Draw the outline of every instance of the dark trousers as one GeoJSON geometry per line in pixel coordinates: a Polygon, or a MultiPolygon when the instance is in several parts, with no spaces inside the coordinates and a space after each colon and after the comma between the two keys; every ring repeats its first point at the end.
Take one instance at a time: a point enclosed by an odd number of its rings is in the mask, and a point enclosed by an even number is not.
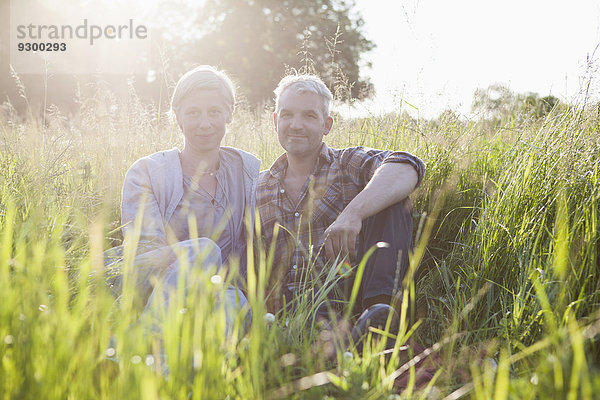
{"type": "MultiPolygon", "coordinates": [[[[409,253],[412,249],[412,236],[413,226],[411,202],[408,198],[395,204],[364,220],[357,244],[357,263],[359,263],[370,248],[383,241],[388,246],[378,246],[367,261],[360,284],[357,298],[352,311],[353,316],[358,316],[369,304],[372,299],[381,296],[397,297],[402,293],[403,281],[409,266],[409,253]]],[[[315,317],[316,319],[323,318],[329,319],[329,313],[333,312],[339,315],[350,300],[352,289],[355,281],[357,265],[355,265],[351,274],[341,279],[330,293],[326,302],[317,307],[315,317]]],[[[288,295],[294,295],[290,291],[288,295]]]]}
{"type": "MultiPolygon", "coordinates": [[[[364,220],[358,242],[357,255],[357,261],[360,262],[369,249],[381,242],[388,244],[377,247],[368,259],[364,269],[354,310],[354,314],[359,314],[369,305],[369,299],[382,295],[393,297],[402,293],[403,280],[408,270],[409,264],[409,253],[412,248],[412,236],[413,226],[411,201],[407,198],[401,202],[384,209],[377,214],[364,220]]],[[[356,274],[352,274],[349,278],[341,282],[341,291],[345,300],[349,301],[356,274]]]]}

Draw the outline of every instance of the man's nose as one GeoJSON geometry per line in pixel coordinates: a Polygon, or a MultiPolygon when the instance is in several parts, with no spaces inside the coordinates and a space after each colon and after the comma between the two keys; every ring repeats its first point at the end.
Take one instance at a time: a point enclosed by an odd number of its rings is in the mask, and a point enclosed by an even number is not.
{"type": "Polygon", "coordinates": [[[296,115],[292,117],[290,123],[290,128],[294,129],[298,129],[302,127],[302,123],[301,116],[296,115]]]}

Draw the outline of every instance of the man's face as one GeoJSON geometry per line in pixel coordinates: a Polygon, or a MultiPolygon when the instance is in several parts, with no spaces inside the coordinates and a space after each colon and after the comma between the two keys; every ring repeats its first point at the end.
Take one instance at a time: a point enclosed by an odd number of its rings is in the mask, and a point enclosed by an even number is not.
{"type": "Polygon", "coordinates": [[[186,96],[181,102],[178,110],[176,114],[177,120],[183,132],[185,139],[185,145],[190,147],[197,152],[205,152],[218,148],[226,130],[226,124],[232,119],[229,110],[218,90],[209,90],[196,90],[186,96]]]}
{"type": "Polygon", "coordinates": [[[281,94],[279,100],[279,112],[274,114],[275,129],[278,134],[278,138],[281,145],[289,155],[301,158],[315,156],[319,152],[321,145],[323,136],[329,133],[333,121],[331,117],[325,118],[323,114],[323,110],[324,106],[322,97],[318,94],[310,92],[297,93],[293,88],[289,88],[281,94]]]}

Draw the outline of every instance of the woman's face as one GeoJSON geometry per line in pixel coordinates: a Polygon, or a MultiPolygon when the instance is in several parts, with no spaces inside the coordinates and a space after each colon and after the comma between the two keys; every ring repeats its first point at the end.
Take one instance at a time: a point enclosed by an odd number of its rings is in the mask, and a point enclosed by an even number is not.
{"type": "Polygon", "coordinates": [[[225,101],[217,90],[208,89],[206,90],[195,90],[183,98],[176,114],[177,121],[183,132],[185,139],[185,146],[190,148],[196,152],[204,153],[218,148],[226,130],[226,124],[231,122],[231,115],[225,101]]]}

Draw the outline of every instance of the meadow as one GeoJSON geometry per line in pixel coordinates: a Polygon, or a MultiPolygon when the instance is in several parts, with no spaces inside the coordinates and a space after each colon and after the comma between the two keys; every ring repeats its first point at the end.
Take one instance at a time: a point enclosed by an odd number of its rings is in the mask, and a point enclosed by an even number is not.
{"type": "MultiPolygon", "coordinates": [[[[147,334],[137,321],[141,305],[131,285],[125,284],[123,295],[117,303],[97,272],[103,267],[102,251],[122,243],[119,218],[120,191],[126,169],[141,156],[182,144],[181,135],[159,106],[142,102],[133,90],[121,100],[99,84],[91,97],[77,96],[78,112],[67,116],[51,105],[42,113],[32,106],[24,116],[4,102],[0,112],[0,399],[189,399],[335,398],[346,399],[441,398],[531,398],[595,398],[600,391],[600,233],[600,108],[587,104],[558,107],[547,115],[535,117],[515,111],[497,119],[463,120],[448,112],[433,121],[392,114],[358,119],[337,118],[333,130],[325,140],[331,147],[363,146],[404,150],[420,156],[427,165],[426,179],[413,196],[416,245],[410,268],[416,279],[414,307],[406,303],[394,353],[386,356],[376,342],[360,356],[339,350],[334,361],[328,360],[317,331],[303,329],[308,309],[272,318],[263,304],[269,268],[269,252],[258,250],[248,278],[248,297],[253,313],[253,323],[246,331],[240,319],[230,336],[225,334],[223,310],[215,302],[223,283],[206,274],[200,296],[179,297],[164,327],[163,341],[147,334]],[[429,359],[433,377],[426,383],[419,381],[419,359],[429,359]],[[168,358],[169,374],[160,370],[164,355],[168,358]]],[[[255,153],[266,169],[281,152],[268,113],[238,109],[224,143],[255,153]]]]}

